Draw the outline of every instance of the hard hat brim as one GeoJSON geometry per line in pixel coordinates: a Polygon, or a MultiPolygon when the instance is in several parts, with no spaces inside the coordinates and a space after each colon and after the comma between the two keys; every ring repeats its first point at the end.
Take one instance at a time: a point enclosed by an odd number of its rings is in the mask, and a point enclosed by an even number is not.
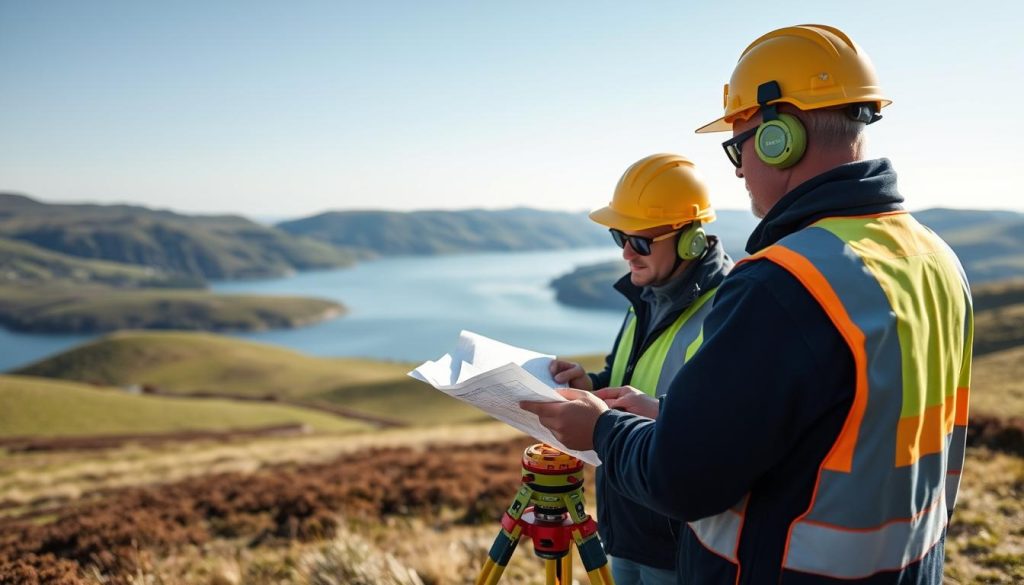
{"type": "Polygon", "coordinates": [[[695,133],[707,133],[731,131],[735,122],[748,120],[758,112],[759,106],[729,113],[697,129],[695,133]]]}
{"type": "Polygon", "coordinates": [[[625,231],[638,231],[655,227],[662,225],[668,225],[673,222],[657,219],[638,218],[624,215],[607,206],[602,208],[595,210],[589,214],[590,219],[597,223],[607,227],[625,231]]]}
{"type": "Polygon", "coordinates": [[[607,206],[590,212],[589,216],[592,221],[610,228],[614,228],[623,231],[639,231],[660,226],[669,225],[676,227],[696,221],[700,221],[705,224],[715,221],[717,215],[712,208],[707,208],[695,217],[658,218],[658,219],[640,218],[624,215],[607,206]]]}
{"type": "Polygon", "coordinates": [[[732,130],[732,122],[726,121],[726,117],[724,116],[694,130],[697,133],[703,133],[724,132],[732,130]]]}

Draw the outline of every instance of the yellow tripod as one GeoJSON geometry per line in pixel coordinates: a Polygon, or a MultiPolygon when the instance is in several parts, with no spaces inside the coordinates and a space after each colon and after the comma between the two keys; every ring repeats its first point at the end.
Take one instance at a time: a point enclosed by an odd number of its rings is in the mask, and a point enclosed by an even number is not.
{"type": "Polygon", "coordinates": [[[592,585],[614,585],[607,559],[598,535],[596,521],[585,512],[583,493],[583,462],[544,444],[535,444],[525,449],[522,460],[522,486],[502,518],[502,527],[491,548],[475,585],[496,585],[523,535],[532,538],[535,555],[545,559],[546,585],[569,585],[572,581],[572,558],[571,545],[575,544],[592,585]]]}

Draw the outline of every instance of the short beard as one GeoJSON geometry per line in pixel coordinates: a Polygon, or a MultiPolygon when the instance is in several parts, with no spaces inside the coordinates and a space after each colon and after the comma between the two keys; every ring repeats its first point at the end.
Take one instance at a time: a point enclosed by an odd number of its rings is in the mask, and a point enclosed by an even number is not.
{"type": "Polygon", "coordinates": [[[752,195],[748,190],[748,196],[750,199],[750,208],[752,213],[756,218],[761,219],[765,218],[766,213],[759,211],[752,195]]]}

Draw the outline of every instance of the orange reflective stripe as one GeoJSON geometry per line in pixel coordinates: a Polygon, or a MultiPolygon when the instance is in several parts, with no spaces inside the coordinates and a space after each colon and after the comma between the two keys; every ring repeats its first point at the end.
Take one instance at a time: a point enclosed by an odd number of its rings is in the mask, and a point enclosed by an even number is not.
{"type": "Polygon", "coordinates": [[[927,407],[922,415],[905,417],[900,419],[897,427],[895,465],[899,467],[911,465],[917,461],[922,456],[943,451],[945,444],[945,437],[953,430],[955,409],[954,400],[949,400],[941,404],[927,407]]]}
{"type": "Polygon", "coordinates": [[[797,253],[780,245],[776,245],[762,251],[761,257],[769,259],[787,270],[796,277],[820,304],[849,346],[854,358],[856,375],[855,394],[851,409],[838,438],[824,461],[823,469],[849,473],[852,468],[852,461],[860,427],[867,405],[868,394],[867,381],[867,360],[864,334],[854,323],[836,294],[826,279],[809,260],[797,253]]]}
{"type": "Polygon", "coordinates": [[[969,407],[968,409],[970,389],[967,387],[961,387],[957,389],[956,396],[955,426],[968,426],[968,421],[969,407]]]}

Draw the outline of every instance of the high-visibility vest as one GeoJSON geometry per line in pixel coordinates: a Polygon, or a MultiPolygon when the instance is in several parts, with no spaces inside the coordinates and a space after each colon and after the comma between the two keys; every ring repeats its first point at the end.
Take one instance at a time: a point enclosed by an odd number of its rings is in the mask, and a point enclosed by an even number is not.
{"type": "MultiPolygon", "coordinates": [[[[955,255],[941,239],[904,211],[870,216],[823,219],[740,262],[771,261],[794,275],[819,303],[851,349],[856,371],[854,400],[838,437],[820,465],[810,505],[789,527],[781,568],[840,579],[864,578],[880,572],[899,570],[923,558],[941,539],[957,496],[965,449],[973,336],[973,313],[967,280],[955,255]]],[[[739,565],[737,554],[748,495],[728,511],[689,524],[703,546],[739,565]]]]}
{"type": "MultiPolygon", "coordinates": [[[[712,305],[710,301],[717,287],[702,294],[689,305],[668,328],[661,332],[655,341],[648,346],[633,366],[629,384],[653,397],[663,397],[676,374],[701,345],[703,338],[702,324],[712,305]]],[[[613,361],[609,387],[622,386],[629,366],[629,360],[635,340],[637,321],[634,309],[630,306],[613,361]]]]}

